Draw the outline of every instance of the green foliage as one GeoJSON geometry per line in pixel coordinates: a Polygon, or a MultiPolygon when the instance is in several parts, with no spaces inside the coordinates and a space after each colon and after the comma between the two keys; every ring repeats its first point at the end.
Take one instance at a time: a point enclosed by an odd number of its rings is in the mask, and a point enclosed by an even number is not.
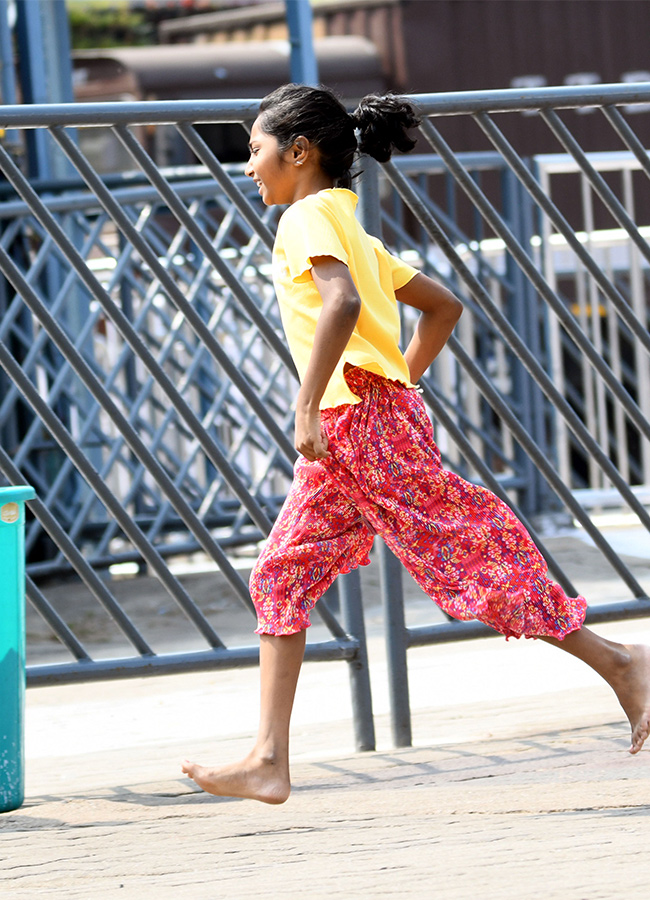
{"type": "Polygon", "coordinates": [[[156,34],[155,23],[151,21],[145,10],[129,8],[129,4],[123,0],[73,0],[67,0],[67,9],[71,32],[72,48],[76,50],[122,46],[150,45],[156,42],[156,34]]]}

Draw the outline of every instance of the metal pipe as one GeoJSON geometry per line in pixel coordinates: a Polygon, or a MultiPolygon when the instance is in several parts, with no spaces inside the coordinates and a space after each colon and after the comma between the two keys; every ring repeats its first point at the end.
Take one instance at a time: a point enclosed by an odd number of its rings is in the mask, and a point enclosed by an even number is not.
{"type": "Polygon", "coordinates": [[[231,175],[229,175],[203,139],[191,124],[181,123],[177,125],[177,130],[192,150],[205,166],[222,189],[224,193],[231,201],[254,232],[258,234],[267,248],[272,249],[274,242],[274,236],[270,229],[261,220],[259,215],[245,195],[237,186],[231,175]]]}
{"type": "MultiPolygon", "coordinates": [[[[27,668],[27,687],[36,687],[84,682],[118,680],[132,678],[249,667],[259,665],[259,646],[227,649],[219,648],[202,651],[156,655],[145,659],[134,657],[100,660],[89,663],[32,665],[27,668]]],[[[352,638],[347,641],[308,643],[305,650],[305,661],[311,662],[338,661],[348,661],[354,659],[359,644],[352,638]]]]}
{"type": "Polygon", "coordinates": [[[543,110],[540,115],[558,140],[573,157],[590,184],[612,216],[627,233],[646,260],[650,262],[650,247],[645,239],[641,236],[635,223],[602,177],[590,162],[588,157],[569,130],[554,110],[543,110]]]}
{"type": "Polygon", "coordinates": [[[354,636],[357,642],[356,653],[348,659],[356,746],[358,752],[375,750],[376,745],[366,635],[361,592],[361,583],[358,569],[354,569],[347,574],[339,576],[338,581],[344,626],[348,634],[354,636]]]}
{"type": "MultiPolygon", "coordinates": [[[[0,107],[0,125],[7,127],[41,128],[56,125],[112,126],[119,124],[160,124],[226,122],[243,122],[255,120],[259,109],[259,98],[246,99],[194,100],[131,102],[111,102],[91,104],[65,103],[22,105],[0,107]]],[[[431,116],[535,110],[547,108],[569,109],[584,106],[646,103],[650,101],[650,83],[606,84],[475,91],[412,94],[408,97],[417,105],[422,115],[431,116]]]]}
{"type": "MultiPolygon", "coordinates": [[[[434,643],[446,643],[450,641],[502,636],[488,626],[476,621],[466,622],[457,622],[413,627],[408,630],[409,647],[427,646],[434,643]]],[[[644,618],[650,616],[650,598],[644,596],[631,603],[615,603],[589,608],[585,619],[585,624],[593,624],[618,620],[624,617],[637,618],[644,618]]]]}
{"type": "Polygon", "coordinates": [[[394,747],[408,747],[412,745],[411,713],[410,704],[407,655],[408,643],[408,633],[405,622],[404,603],[402,584],[402,564],[382,541],[379,546],[379,559],[381,570],[381,593],[383,610],[388,673],[388,681],[392,739],[394,747]]]}

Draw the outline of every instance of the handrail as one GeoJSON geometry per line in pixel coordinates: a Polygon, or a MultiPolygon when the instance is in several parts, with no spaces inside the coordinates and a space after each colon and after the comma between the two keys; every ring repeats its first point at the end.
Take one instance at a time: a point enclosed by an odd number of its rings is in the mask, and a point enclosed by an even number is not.
{"type": "MultiPolygon", "coordinates": [[[[255,119],[259,108],[259,99],[215,100],[138,101],[90,103],[33,104],[0,106],[0,127],[11,128],[21,127],[38,128],[56,125],[77,126],[101,126],[123,124],[129,125],[224,122],[245,122],[255,119]]],[[[567,109],[598,104],[618,105],[646,102],[650,99],[650,81],[621,84],[598,84],[582,86],[557,86],[533,88],[411,94],[410,98],[424,116],[525,111],[550,108],[567,109]]]]}

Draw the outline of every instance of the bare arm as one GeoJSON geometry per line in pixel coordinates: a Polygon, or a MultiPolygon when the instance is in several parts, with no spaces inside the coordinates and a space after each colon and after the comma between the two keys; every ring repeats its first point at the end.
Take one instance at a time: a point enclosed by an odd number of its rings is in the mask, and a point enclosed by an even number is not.
{"type": "Polygon", "coordinates": [[[295,426],[295,445],[297,450],[309,460],[329,457],[326,437],[321,430],[319,405],[328,383],[348,343],[358,319],[361,307],[361,301],[347,266],[335,258],[327,256],[312,259],[311,275],[323,301],[323,306],[318,320],[310,360],[297,399],[295,426]]]}
{"type": "Polygon", "coordinates": [[[404,355],[409,369],[411,381],[415,384],[426,371],[447,342],[462,312],[462,303],[446,288],[422,273],[418,273],[411,281],[396,291],[397,301],[421,310],[421,315],[414,334],[404,355]]]}

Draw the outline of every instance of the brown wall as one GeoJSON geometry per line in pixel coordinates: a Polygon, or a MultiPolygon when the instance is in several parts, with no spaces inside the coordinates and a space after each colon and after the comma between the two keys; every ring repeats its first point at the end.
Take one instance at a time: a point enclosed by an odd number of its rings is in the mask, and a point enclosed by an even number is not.
{"type": "MultiPolygon", "coordinates": [[[[584,77],[600,83],[615,83],[646,73],[640,80],[650,80],[650,3],[640,0],[401,0],[403,37],[408,65],[405,79],[395,88],[409,92],[426,92],[501,89],[535,83],[535,78],[548,85],[571,84],[584,77]]],[[[498,118],[521,153],[560,152],[562,148],[539,119],[512,115],[498,118]]],[[[586,150],[623,149],[599,113],[567,113],[562,114],[586,150]]],[[[444,125],[456,149],[488,149],[489,143],[470,120],[444,125]]],[[[644,142],[650,141],[650,112],[631,114],[630,122],[644,142]]]]}
{"type": "MultiPolygon", "coordinates": [[[[650,80],[650,0],[351,0],[347,2],[332,1],[313,6],[314,35],[357,34],[370,38],[378,48],[389,89],[415,93],[509,88],[534,83],[535,78],[548,85],[571,83],[591,72],[599,83],[621,82],[635,73],[647,73],[641,80],[650,80]]],[[[174,20],[168,26],[176,30],[161,34],[162,40],[239,40],[287,36],[284,5],[278,2],[219,13],[174,20]]],[[[558,152],[562,149],[543,123],[532,116],[512,115],[498,119],[521,153],[558,152]]],[[[587,150],[620,149],[620,143],[598,112],[563,114],[580,141],[587,150]]],[[[479,150],[491,147],[476,125],[466,118],[442,123],[455,150],[479,150]]],[[[650,111],[630,115],[630,122],[646,146],[650,145],[650,111]]]]}
{"type": "Polygon", "coordinates": [[[544,75],[550,85],[562,84],[567,77],[582,72],[596,72],[603,83],[619,82],[625,72],[650,69],[650,4],[642,0],[401,0],[405,44],[408,48],[408,76],[401,88],[412,91],[467,90],[511,87],[512,78],[531,75],[544,75]]]}

